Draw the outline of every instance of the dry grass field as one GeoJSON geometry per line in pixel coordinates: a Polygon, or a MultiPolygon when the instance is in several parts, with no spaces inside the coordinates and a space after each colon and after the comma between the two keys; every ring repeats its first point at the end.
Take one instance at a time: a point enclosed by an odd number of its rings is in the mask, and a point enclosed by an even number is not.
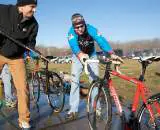
{"type": "MultiPolygon", "coordinates": [[[[152,94],[160,92],[160,77],[156,75],[155,76],[155,72],[160,71],[160,70],[157,69],[160,69],[160,62],[155,62],[151,64],[150,64],[147,69],[145,77],[145,83],[147,87],[148,87],[152,94]]],[[[126,100],[130,100],[133,99],[134,93],[136,89],[136,88],[133,84],[126,81],[124,81],[116,77],[113,77],[114,85],[116,88],[117,92],[122,98],[126,100]]],[[[140,63],[136,60],[129,59],[125,59],[124,62],[125,63],[121,65],[120,69],[122,73],[132,77],[138,78],[140,73],[141,67],[140,63]]],[[[56,72],[62,71],[70,73],[71,64],[56,64],[52,63],[49,65],[49,69],[56,72]]],[[[83,80],[87,83],[88,83],[88,79],[86,75],[83,72],[81,79],[82,80],[83,80]]],[[[103,70],[100,70],[100,75],[102,78],[103,72],[103,70]]]]}

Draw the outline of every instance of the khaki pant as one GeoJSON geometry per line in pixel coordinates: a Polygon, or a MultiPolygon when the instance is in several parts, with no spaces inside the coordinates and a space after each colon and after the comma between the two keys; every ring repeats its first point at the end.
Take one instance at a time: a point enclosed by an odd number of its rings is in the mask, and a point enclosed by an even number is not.
{"type": "Polygon", "coordinates": [[[28,125],[30,120],[29,102],[29,88],[27,84],[26,77],[26,73],[25,66],[23,58],[11,59],[9,59],[1,55],[0,56],[0,70],[1,70],[4,64],[8,64],[10,72],[11,72],[13,79],[14,84],[16,88],[17,93],[18,105],[18,109],[19,119],[20,127],[22,122],[26,122],[28,125]]]}

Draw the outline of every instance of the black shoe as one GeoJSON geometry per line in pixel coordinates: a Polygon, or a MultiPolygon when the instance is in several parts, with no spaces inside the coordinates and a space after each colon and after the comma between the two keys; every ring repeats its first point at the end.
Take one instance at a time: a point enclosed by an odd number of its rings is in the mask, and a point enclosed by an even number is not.
{"type": "Polygon", "coordinates": [[[77,116],[78,118],[78,113],[76,112],[72,112],[68,114],[66,114],[65,119],[69,121],[70,120],[76,120],[77,116]]]}

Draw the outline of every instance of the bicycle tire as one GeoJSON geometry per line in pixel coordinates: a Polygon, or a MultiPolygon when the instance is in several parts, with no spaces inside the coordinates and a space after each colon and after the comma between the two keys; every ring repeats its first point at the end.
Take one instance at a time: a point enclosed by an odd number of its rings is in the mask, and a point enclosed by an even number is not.
{"type": "MultiPolygon", "coordinates": [[[[152,106],[153,112],[154,112],[155,122],[153,122],[157,125],[155,126],[154,127],[152,123],[151,125],[150,119],[150,115],[148,111],[148,109],[147,109],[145,104],[143,104],[140,109],[137,116],[138,122],[138,130],[144,130],[142,129],[149,130],[160,130],[160,113],[155,113],[157,112],[155,108],[152,106]]],[[[154,105],[154,103],[158,103],[158,105],[160,110],[160,93],[159,93],[157,94],[156,94],[152,96],[147,100],[147,104],[154,105]]]]}
{"type": "Polygon", "coordinates": [[[91,130],[100,130],[104,129],[106,130],[110,130],[111,124],[112,114],[111,99],[110,94],[107,88],[103,87],[104,86],[104,82],[99,80],[92,83],[89,92],[87,102],[87,112],[89,124],[91,130]],[[94,97],[94,100],[91,98],[98,89],[98,95],[97,93],[94,97]],[[101,107],[97,107],[97,105],[98,101],[100,105],[99,106],[101,107]],[[100,113],[98,116],[98,109],[100,109],[100,113]]]}
{"type": "Polygon", "coordinates": [[[37,103],[39,101],[40,93],[40,79],[38,73],[39,72],[35,72],[35,73],[32,77],[31,81],[32,85],[32,89],[31,94],[32,92],[33,100],[37,103]]]}
{"type": "Polygon", "coordinates": [[[49,83],[48,98],[49,104],[53,109],[54,112],[57,113],[61,112],[63,110],[64,104],[64,100],[65,94],[63,82],[59,75],[58,74],[54,72],[50,72],[49,77],[49,83]]]}

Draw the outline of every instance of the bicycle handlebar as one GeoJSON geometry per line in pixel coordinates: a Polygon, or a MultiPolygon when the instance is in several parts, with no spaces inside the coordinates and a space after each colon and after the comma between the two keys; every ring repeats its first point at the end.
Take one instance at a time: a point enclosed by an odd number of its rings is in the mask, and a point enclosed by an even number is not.
{"type": "Polygon", "coordinates": [[[41,54],[37,53],[36,50],[32,49],[27,46],[23,44],[19,41],[10,36],[7,32],[5,32],[0,29],[0,34],[6,37],[12,41],[16,44],[26,49],[27,50],[31,51],[39,55],[41,59],[46,60],[44,61],[51,62],[41,54]]]}
{"type": "Polygon", "coordinates": [[[160,56],[156,56],[142,57],[140,56],[138,59],[139,62],[142,63],[146,63],[147,65],[153,63],[151,62],[155,62],[160,61],[160,56]]]}
{"type": "Polygon", "coordinates": [[[155,62],[160,61],[160,56],[156,56],[142,57],[140,57],[142,56],[138,57],[137,61],[138,59],[139,63],[141,63],[141,67],[142,67],[141,73],[139,79],[140,81],[144,81],[144,78],[147,66],[153,62],[157,61],[155,62]]]}
{"type": "Polygon", "coordinates": [[[87,75],[89,75],[88,66],[89,63],[99,63],[99,60],[93,59],[88,59],[87,61],[86,59],[84,66],[84,70],[87,75]]]}
{"type": "Polygon", "coordinates": [[[139,61],[154,61],[155,56],[151,56],[149,57],[139,57],[139,61]]]}
{"type": "MultiPolygon", "coordinates": [[[[89,73],[87,65],[90,63],[102,63],[102,62],[106,64],[108,63],[112,63],[113,60],[112,60],[108,58],[102,60],[90,59],[86,60],[84,66],[84,70],[87,75],[89,75],[89,73]]],[[[118,73],[122,73],[121,72],[119,69],[120,64],[114,64],[114,68],[118,73]]]]}

